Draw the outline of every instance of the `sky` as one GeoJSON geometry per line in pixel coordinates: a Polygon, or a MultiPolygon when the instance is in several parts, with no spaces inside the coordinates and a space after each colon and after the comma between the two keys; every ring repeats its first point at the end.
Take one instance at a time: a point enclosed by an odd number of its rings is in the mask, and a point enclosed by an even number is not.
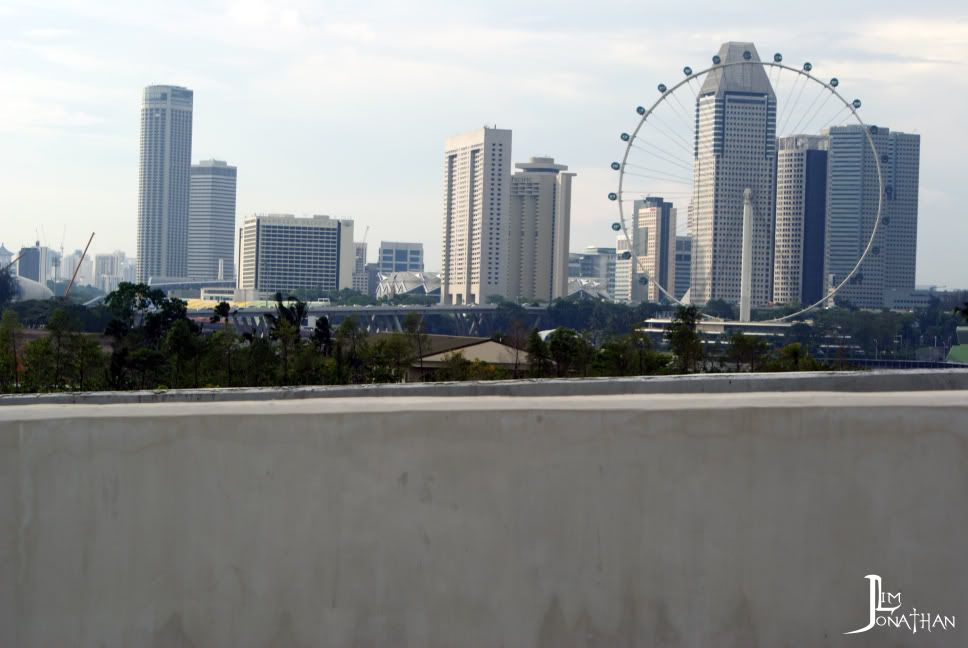
{"type": "Polygon", "coordinates": [[[724,40],[753,40],[764,57],[779,50],[787,62],[810,61],[819,77],[837,76],[846,95],[862,98],[864,121],[922,135],[917,284],[968,288],[968,216],[958,196],[968,179],[963,159],[968,143],[963,106],[968,105],[968,4],[949,1],[776,3],[555,1],[473,3],[435,0],[310,2],[298,0],[219,2],[168,0],[158,3],[104,0],[1,0],[0,7],[0,241],[13,250],[37,240],[72,252],[94,231],[93,251],[135,253],[140,101],[144,85],[179,84],[194,90],[193,160],[220,158],[238,167],[237,218],[256,213],[326,214],[355,220],[358,241],[367,227],[371,261],[381,240],[423,241],[428,271],[439,268],[444,139],[488,124],[513,130],[513,161],[548,154],[575,172],[570,249],[614,244],[615,204],[606,200],[618,177],[607,166],[624,152],[617,134],[636,127],[635,106],[656,99],[656,84],[681,77],[682,66],[704,67],[724,40]]]}

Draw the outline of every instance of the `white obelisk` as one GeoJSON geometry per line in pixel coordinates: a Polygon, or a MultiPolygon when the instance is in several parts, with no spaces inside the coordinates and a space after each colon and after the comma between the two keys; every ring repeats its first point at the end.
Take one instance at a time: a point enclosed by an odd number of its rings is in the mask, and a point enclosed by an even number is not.
{"type": "Polygon", "coordinates": [[[740,313],[738,318],[743,322],[750,322],[751,296],[752,242],[752,219],[753,215],[752,200],[752,192],[750,188],[746,188],[744,192],[743,225],[741,276],[740,313]]]}

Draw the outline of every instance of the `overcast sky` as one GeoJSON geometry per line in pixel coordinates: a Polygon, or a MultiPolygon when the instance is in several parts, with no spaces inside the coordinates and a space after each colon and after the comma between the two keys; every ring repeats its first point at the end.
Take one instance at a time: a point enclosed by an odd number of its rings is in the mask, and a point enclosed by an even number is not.
{"type": "Polygon", "coordinates": [[[968,102],[968,4],[949,1],[812,2],[785,8],[778,3],[555,1],[465,3],[432,0],[304,2],[291,0],[223,2],[169,0],[153,3],[58,0],[2,0],[0,16],[0,240],[12,250],[39,237],[52,247],[78,248],[94,230],[96,251],[135,250],[140,99],[143,86],[163,82],[195,90],[193,159],[221,158],[239,167],[238,218],[254,212],[317,213],[355,219],[360,235],[368,224],[371,260],[380,239],[424,241],[429,270],[439,266],[443,142],[448,136],[490,124],[513,129],[513,160],[547,154],[576,171],[571,248],[614,244],[615,207],[605,199],[616,179],[608,164],[623,152],[617,133],[635,127],[635,106],[655,97],[656,83],[675,79],[684,65],[703,66],[725,40],[753,40],[763,56],[781,50],[787,62],[811,61],[820,77],[838,76],[845,94],[862,98],[864,121],[922,135],[917,283],[968,288],[968,218],[962,197],[967,183],[965,109],[968,102]]]}

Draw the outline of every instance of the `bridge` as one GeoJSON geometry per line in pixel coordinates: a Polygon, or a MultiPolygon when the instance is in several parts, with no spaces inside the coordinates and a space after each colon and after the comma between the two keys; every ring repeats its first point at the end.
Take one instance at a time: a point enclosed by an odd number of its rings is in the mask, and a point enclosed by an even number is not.
{"type": "MultiPolygon", "coordinates": [[[[370,333],[402,331],[405,318],[413,312],[422,316],[427,333],[443,333],[468,336],[488,336],[498,331],[501,322],[497,322],[499,310],[498,305],[432,305],[428,306],[410,305],[344,306],[328,305],[308,302],[308,319],[302,324],[311,329],[319,317],[327,317],[334,328],[347,318],[353,317],[362,329],[370,333]]],[[[266,314],[273,314],[277,311],[273,305],[243,307],[233,311],[231,322],[241,331],[263,333],[267,328],[266,314]]],[[[540,328],[542,318],[547,312],[546,307],[530,307],[523,307],[527,320],[523,323],[527,329],[540,328]]],[[[209,308],[197,308],[189,311],[189,315],[197,318],[201,315],[210,316],[215,303],[209,308]]]]}

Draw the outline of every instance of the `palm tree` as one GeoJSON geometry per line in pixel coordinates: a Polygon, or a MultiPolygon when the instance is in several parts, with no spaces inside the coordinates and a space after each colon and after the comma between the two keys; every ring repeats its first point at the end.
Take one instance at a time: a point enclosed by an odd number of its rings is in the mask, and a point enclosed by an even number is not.
{"type": "Polygon", "coordinates": [[[307,304],[294,297],[290,296],[291,306],[284,304],[281,292],[277,292],[275,296],[276,306],[276,314],[265,314],[270,330],[270,337],[279,340],[282,354],[283,366],[283,382],[288,384],[288,369],[290,352],[298,346],[300,339],[300,326],[308,311],[307,304]]]}

